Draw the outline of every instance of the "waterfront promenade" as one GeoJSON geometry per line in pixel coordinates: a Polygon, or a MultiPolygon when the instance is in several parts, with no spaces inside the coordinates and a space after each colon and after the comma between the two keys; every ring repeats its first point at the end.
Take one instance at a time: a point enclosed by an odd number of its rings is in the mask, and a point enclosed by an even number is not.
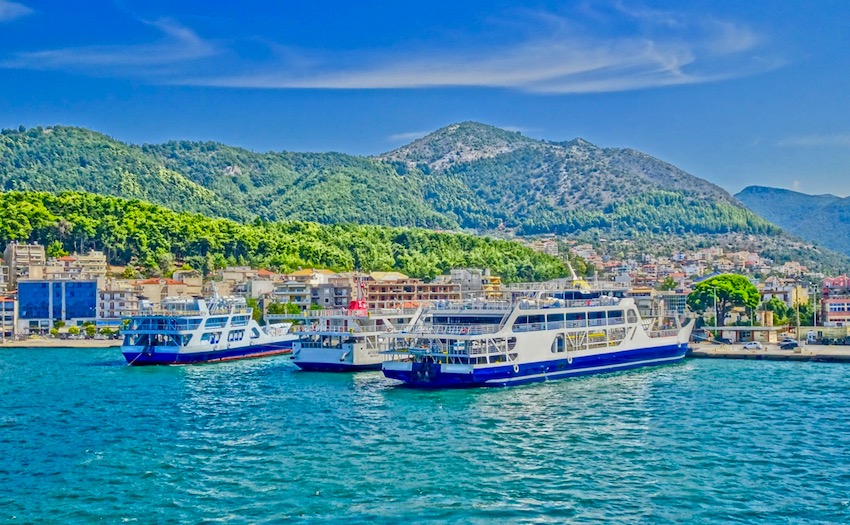
{"type": "Polygon", "coordinates": [[[121,346],[122,342],[120,339],[66,339],[44,338],[39,337],[20,340],[7,339],[4,341],[0,340],[0,349],[7,348],[101,348],[121,346]]]}
{"type": "Polygon", "coordinates": [[[688,357],[699,358],[768,360],[791,361],[842,362],[850,363],[850,346],[817,345],[813,344],[804,345],[794,350],[782,350],[775,344],[768,344],[761,350],[754,350],[744,349],[741,344],[718,345],[702,343],[696,344],[692,343],[688,357]]]}

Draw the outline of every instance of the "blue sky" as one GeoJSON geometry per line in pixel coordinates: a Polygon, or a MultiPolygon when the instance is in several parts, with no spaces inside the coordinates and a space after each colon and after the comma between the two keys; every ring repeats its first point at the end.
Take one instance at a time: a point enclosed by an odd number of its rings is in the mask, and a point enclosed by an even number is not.
{"type": "Polygon", "coordinates": [[[752,183],[815,193],[850,194],[850,2],[842,0],[749,2],[731,1],[492,1],[366,2],[301,0],[240,2],[139,0],[70,2],[27,0],[0,0],[0,127],[62,124],[84,126],[133,143],[184,139],[215,140],[256,150],[334,151],[377,155],[450,123],[472,120],[521,131],[528,136],[558,141],[581,137],[599,145],[636,148],[735,192],[752,183]]]}

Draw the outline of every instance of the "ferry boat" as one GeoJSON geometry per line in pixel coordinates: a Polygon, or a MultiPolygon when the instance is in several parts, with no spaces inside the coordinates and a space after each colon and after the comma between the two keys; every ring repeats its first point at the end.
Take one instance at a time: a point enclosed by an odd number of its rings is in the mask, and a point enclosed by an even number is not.
{"type": "Polygon", "coordinates": [[[208,302],[203,299],[170,298],[163,301],[161,309],[142,308],[139,314],[125,320],[126,327],[121,330],[124,337],[122,352],[129,365],[164,365],[200,363],[266,356],[291,352],[292,345],[297,336],[289,332],[291,324],[260,326],[252,317],[252,309],[246,306],[245,298],[224,298],[214,297],[208,302]]]}
{"type": "Polygon", "coordinates": [[[308,310],[299,315],[285,317],[300,323],[293,328],[299,339],[293,343],[291,360],[302,370],[311,371],[342,372],[368,370],[380,370],[383,362],[396,357],[390,351],[389,343],[393,333],[407,330],[420,310],[412,306],[388,309],[367,309],[364,300],[353,300],[347,309],[308,310]]]}
{"type": "Polygon", "coordinates": [[[386,377],[400,380],[410,386],[430,388],[488,386],[506,386],[674,363],[684,359],[693,323],[671,329],[657,325],[657,319],[642,319],[633,299],[591,292],[553,292],[539,291],[534,296],[512,301],[477,301],[437,304],[424,311],[419,321],[407,332],[396,338],[390,349],[398,355],[408,355],[383,363],[383,372],[386,377]]]}

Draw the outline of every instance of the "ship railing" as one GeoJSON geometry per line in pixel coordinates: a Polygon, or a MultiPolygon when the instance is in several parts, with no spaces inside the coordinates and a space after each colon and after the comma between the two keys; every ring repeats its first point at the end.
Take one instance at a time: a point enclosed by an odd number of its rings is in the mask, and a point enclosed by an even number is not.
{"type": "Polygon", "coordinates": [[[400,316],[409,316],[415,313],[418,309],[406,308],[391,308],[360,310],[352,310],[345,308],[336,308],[332,309],[308,310],[294,314],[270,314],[266,315],[266,319],[282,320],[301,320],[315,318],[338,317],[377,317],[400,316]]]}
{"type": "Polygon", "coordinates": [[[439,335],[478,335],[496,333],[499,329],[499,325],[493,324],[468,325],[448,324],[437,324],[427,325],[417,327],[412,331],[416,333],[439,335]]]}
{"type": "Polygon", "coordinates": [[[532,323],[518,324],[514,324],[513,329],[514,332],[520,332],[539,331],[546,330],[546,323],[545,322],[541,323],[532,323]]]}
{"type": "Polygon", "coordinates": [[[486,302],[482,303],[476,302],[471,302],[467,303],[451,303],[443,305],[437,304],[430,306],[428,311],[439,311],[440,313],[467,312],[490,311],[502,311],[509,310],[513,307],[513,303],[503,302],[486,302]]]}
{"type": "Polygon", "coordinates": [[[519,302],[519,308],[523,310],[534,309],[557,308],[591,308],[605,306],[611,306],[619,304],[619,299],[607,297],[601,298],[579,300],[547,299],[542,301],[530,299],[524,299],[519,302]]]}
{"type": "Polygon", "coordinates": [[[231,308],[215,308],[206,310],[194,309],[158,308],[144,308],[139,310],[137,316],[142,317],[192,317],[212,315],[233,315],[242,314],[251,315],[252,308],[242,307],[233,307],[231,308]]]}
{"type": "Polygon", "coordinates": [[[653,338],[672,337],[678,335],[679,331],[678,329],[669,329],[667,330],[656,330],[649,332],[649,336],[653,338]]]}

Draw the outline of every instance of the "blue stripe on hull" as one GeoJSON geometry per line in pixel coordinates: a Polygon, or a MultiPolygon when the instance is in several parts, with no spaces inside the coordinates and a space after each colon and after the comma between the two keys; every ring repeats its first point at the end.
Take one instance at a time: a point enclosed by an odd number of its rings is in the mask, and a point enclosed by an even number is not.
{"type": "Polygon", "coordinates": [[[420,363],[415,363],[412,371],[383,370],[386,377],[403,381],[409,386],[421,388],[457,388],[487,386],[510,386],[580,376],[623,371],[642,367],[664,365],[681,361],[687,352],[687,344],[657,347],[600,354],[573,358],[570,364],[566,358],[518,365],[518,371],[514,371],[513,365],[482,368],[475,368],[472,374],[450,373],[442,372],[440,365],[434,365],[427,374],[420,363]]]}
{"type": "Polygon", "coordinates": [[[342,363],[337,364],[333,363],[307,362],[301,362],[292,360],[294,364],[304,371],[331,372],[349,372],[375,370],[381,370],[381,363],[364,365],[357,365],[342,363]]]}
{"type": "Polygon", "coordinates": [[[128,363],[134,366],[151,365],[168,365],[191,364],[260,357],[281,354],[290,353],[292,348],[292,341],[284,341],[284,342],[261,345],[248,346],[234,349],[225,349],[216,351],[187,353],[165,352],[155,351],[149,354],[144,352],[126,351],[123,354],[128,363]]]}

